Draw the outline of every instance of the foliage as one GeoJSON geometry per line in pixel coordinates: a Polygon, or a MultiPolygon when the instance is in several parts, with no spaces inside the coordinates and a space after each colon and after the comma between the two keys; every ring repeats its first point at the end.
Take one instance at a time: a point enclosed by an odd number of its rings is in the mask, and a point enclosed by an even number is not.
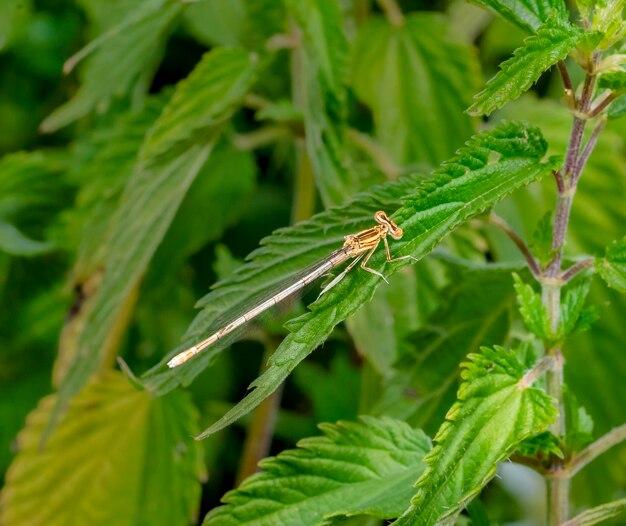
{"type": "Polygon", "coordinates": [[[65,420],[42,451],[41,437],[55,402],[54,395],[43,399],[37,408],[29,415],[26,426],[18,437],[20,451],[7,474],[7,490],[3,492],[0,519],[5,524],[66,524],[74,520],[77,507],[92,524],[133,524],[137,521],[149,524],[167,524],[183,522],[196,511],[200,488],[199,481],[203,468],[200,447],[189,438],[197,424],[197,414],[188,397],[176,392],[169,397],[155,398],[146,392],[133,389],[119,373],[109,372],[73,400],[65,420]],[[48,506],[32,507],[33,495],[50,495],[48,506]],[[172,497],[176,504],[164,510],[154,504],[172,497]],[[71,473],[63,485],[63,491],[59,491],[58,476],[71,473]]]}
{"type": "Polygon", "coordinates": [[[478,7],[456,2],[439,12],[417,10],[411,2],[350,0],[114,1],[73,2],[4,2],[0,9],[0,113],[5,117],[0,135],[0,334],[4,340],[0,354],[0,468],[5,475],[0,494],[0,524],[368,524],[383,521],[409,525],[498,524],[533,520],[537,512],[524,505],[514,464],[502,470],[503,483],[494,477],[502,460],[525,463],[547,487],[547,525],[594,524],[617,517],[625,508],[618,491],[626,482],[617,445],[626,439],[626,415],[621,399],[626,271],[623,200],[626,153],[623,0],[577,1],[576,13],[561,0],[474,0],[478,7]],[[258,317],[175,368],[169,360],[241,317],[308,273],[318,269],[325,294],[304,292],[289,316],[277,305],[279,323],[258,317]],[[378,246],[347,273],[346,262],[319,267],[328,255],[352,259],[341,247],[347,236],[372,228],[380,209],[403,231],[368,230],[378,246]]]}
{"type": "Polygon", "coordinates": [[[298,450],[284,451],[277,457],[264,459],[261,463],[264,471],[246,480],[241,486],[224,497],[225,506],[217,508],[207,515],[203,525],[266,524],[270,522],[282,524],[298,520],[308,524],[314,524],[334,516],[366,514],[382,518],[397,516],[406,508],[412,494],[411,484],[416,474],[424,470],[424,457],[431,448],[430,439],[422,432],[411,428],[401,421],[363,417],[360,422],[342,422],[320,426],[325,436],[308,438],[298,442],[298,450]]]}

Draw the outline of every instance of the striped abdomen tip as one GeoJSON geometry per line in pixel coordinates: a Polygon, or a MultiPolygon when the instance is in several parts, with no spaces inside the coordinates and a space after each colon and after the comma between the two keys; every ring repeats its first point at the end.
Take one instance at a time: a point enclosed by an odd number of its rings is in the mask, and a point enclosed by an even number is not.
{"type": "Polygon", "coordinates": [[[198,352],[197,348],[198,347],[194,346],[189,349],[173,357],[167,364],[169,368],[174,368],[186,362],[198,352]]]}

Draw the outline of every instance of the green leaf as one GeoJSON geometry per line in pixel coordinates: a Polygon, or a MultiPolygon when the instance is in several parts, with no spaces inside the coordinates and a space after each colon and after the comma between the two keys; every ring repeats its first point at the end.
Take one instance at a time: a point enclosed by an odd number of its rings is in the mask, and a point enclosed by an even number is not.
{"type": "Polygon", "coordinates": [[[353,317],[347,320],[347,327],[357,350],[374,368],[383,377],[390,377],[393,373],[392,365],[396,361],[399,343],[407,334],[417,317],[417,308],[415,295],[416,285],[415,273],[403,272],[394,275],[389,281],[390,287],[379,288],[370,302],[365,304],[353,317]]]}
{"type": "Polygon", "coordinates": [[[154,253],[170,225],[187,191],[206,161],[221,131],[222,125],[232,113],[237,103],[246,92],[254,78],[255,66],[245,50],[217,50],[207,54],[188,78],[181,82],[169,103],[152,128],[141,149],[137,166],[125,189],[111,229],[102,284],[89,307],[83,330],[79,336],[77,353],[59,390],[58,411],[62,411],[65,403],[83,387],[89,378],[103,363],[109,346],[116,346],[115,335],[124,325],[135,296],[134,291],[138,285],[154,253]]]}
{"type": "Polygon", "coordinates": [[[626,293],[626,237],[615,241],[606,248],[605,257],[596,259],[595,267],[596,271],[609,286],[623,293],[626,293]]]}
{"type": "Polygon", "coordinates": [[[205,54],[190,75],[178,84],[176,91],[155,124],[142,147],[141,156],[142,162],[149,166],[160,160],[163,155],[171,156],[207,139],[212,140],[211,136],[232,114],[239,106],[243,97],[256,79],[259,67],[255,56],[240,48],[223,49],[217,48],[205,54]]]}
{"type": "Polygon", "coordinates": [[[50,243],[31,239],[25,235],[13,225],[4,221],[0,221],[0,250],[14,256],[37,256],[51,251],[55,246],[50,243]]]}
{"type": "Polygon", "coordinates": [[[21,524],[54,526],[75,523],[77,510],[92,526],[149,524],[156,525],[186,524],[197,512],[203,474],[202,449],[189,437],[196,432],[198,416],[188,397],[179,392],[163,398],[155,398],[145,391],[134,390],[119,373],[109,373],[97,382],[92,384],[72,402],[66,419],[42,450],[40,441],[55,402],[54,396],[45,397],[28,418],[26,427],[17,437],[19,451],[7,474],[0,502],[0,523],[5,524],[21,524]]]}
{"type": "Polygon", "coordinates": [[[611,103],[608,109],[608,113],[609,119],[616,119],[625,115],[626,115],[626,95],[621,95],[611,103]]]}
{"type": "Polygon", "coordinates": [[[264,107],[255,113],[255,118],[258,120],[272,120],[278,122],[288,122],[293,121],[297,122],[302,121],[303,117],[302,113],[295,107],[291,101],[285,99],[270,104],[264,107]]]}
{"type": "Polygon", "coordinates": [[[479,499],[473,499],[466,508],[467,514],[471,522],[471,526],[491,526],[488,513],[486,507],[481,503],[479,499]]]}
{"type": "Polygon", "coordinates": [[[466,111],[473,115],[488,115],[508,102],[514,100],[531,87],[545,71],[568,55],[585,34],[583,30],[568,23],[552,21],[541,26],[535,34],[526,39],[523,46],[515,51],[513,57],[503,63],[499,72],[488,82],[483,90],[475,96],[473,105],[466,111]]]}
{"type": "Polygon", "coordinates": [[[564,456],[559,439],[556,436],[549,432],[545,432],[535,436],[524,440],[517,446],[516,451],[517,454],[528,457],[532,457],[541,461],[543,459],[552,455],[562,459],[564,458],[564,456]]]}
{"type": "Polygon", "coordinates": [[[212,0],[203,0],[192,3],[186,10],[183,18],[186,26],[195,39],[209,47],[220,46],[226,47],[233,46],[241,46],[244,29],[244,22],[246,17],[244,0],[231,0],[227,2],[212,0]]]}
{"type": "Polygon", "coordinates": [[[593,441],[593,433],[594,423],[592,418],[587,411],[579,402],[575,395],[569,389],[565,389],[564,393],[566,428],[567,431],[565,439],[568,451],[570,454],[581,450],[593,441]]]}
{"type": "Polygon", "coordinates": [[[538,30],[542,24],[555,17],[562,21],[567,21],[569,16],[567,8],[563,0],[471,0],[475,3],[484,7],[488,8],[501,16],[505,19],[531,32],[538,30]]]}
{"type": "Polygon", "coordinates": [[[533,255],[545,267],[553,258],[555,254],[555,251],[552,247],[552,235],[553,231],[552,212],[547,212],[538,223],[533,233],[530,248],[533,255]]]}
{"type": "Polygon", "coordinates": [[[166,273],[170,273],[210,241],[219,238],[225,229],[233,225],[249,207],[255,187],[255,179],[257,170],[252,152],[239,151],[223,140],[215,148],[192,184],[155,255],[151,271],[152,280],[167,279],[155,269],[162,268],[166,273]],[[207,203],[211,203],[211,214],[198,214],[207,203]]]}
{"type": "Polygon", "coordinates": [[[60,208],[70,202],[70,188],[64,175],[68,164],[64,155],[53,152],[34,151],[9,154],[0,159],[0,250],[14,256],[36,256],[49,252],[55,248],[56,244],[50,241],[49,227],[56,221],[56,216],[60,208]],[[48,228],[41,228],[41,224],[48,228]],[[35,238],[44,238],[41,241],[35,238]]]}
{"type": "Polygon", "coordinates": [[[5,0],[0,5],[0,51],[3,51],[10,43],[16,32],[17,23],[22,17],[23,19],[31,8],[18,0],[5,0]]]}
{"type": "Polygon", "coordinates": [[[245,5],[246,17],[244,24],[244,29],[242,37],[247,48],[251,50],[258,50],[264,47],[269,39],[274,36],[288,31],[289,24],[286,7],[284,3],[273,0],[243,0],[245,5]]]}
{"type": "Polygon", "coordinates": [[[622,70],[618,71],[611,71],[603,74],[599,77],[598,82],[598,87],[618,92],[622,92],[626,91],[626,71],[622,70]]]}
{"type": "Polygon", "coordinates": [[[527,327],[530,331],[542,340],[552,339],[551,331],[546,309],[539,294],[528,284],[524,283],[518,275],[514,273],[513,276],[515,289],[522,316],[527,327]]]}
{"type": "Polygon", "coordinates": [[[153,65],[161,53],[165,38],[171,29],[173,22],[183,9],[182,3],[174,0],[148,0],[139,4],[132,4],[132,9],[123,20],[91,42],[66,64],[66,70],[88,55],[92,55],[84,70],[84,81],[74,97],[47,117],[41,125],[41,129],[47,132],[52,132],[82,117],[96,109],[107,105],[114,96],[126,96],[134,87],[145,85],[152,73],[153,65]]]}
{"type": "Polygon", "coordinates": [[[161,112],[169,97],[160,95],[156,97],[149,97],[141,111],[129,111],[117,116],[109,125],[97,129],[77,143],[70,177],[82,184],[76,199],[76,206],[64,214],[64,228],[58,237],[60,242],[69,250],[74,250],[78,244],[76,260],[72,272],[72,286],[79,286],[100,272],[105,263],[109,229],[113,215],[125,186],[133,172],[141,146],[148,131],[161,112]]]}
{"type": "Polygon", "coordinates": [[[495,341],[505,341],[509,330],[511,314],[515,299],[511,284],[511,268],[495,268],[491,265],[487,266],[469,267],[448,263],[449,285],[438,294],[444,301],[440,308],[424,322],[423,327],[409,340],[413,351],[405,354],[395,366],[395,374],[386,384],[380,397],[370,411],[374,414],[386,415],[404,420],[411,425],[430,429],[433,425],[438,426],[456,397],[459,375],[458,364],[470,353],[495,341]]]}
{"type": "Polygon", "coordinates": [[[436,445],[426,458],[427,469],[417,483],[418,492],[413,499],[410,508],[393,524],[426,526],[438,524],[445,518],[452,518],[473,498],[495,473],[497,463],[506,458],[522,440],[544,431],[557,414],[552,400],[544,391],[529,386],[525,379],[523,366],[517,359],[514,352],[496,346],[494,349],[482,348],[481,354],[469,354],[470,362],[463,364],[464,370],[462,374],[464,381],[459,390],[458,401],[448,413],[446,422],[440,428],[434,440],[436,445]]]}
{"type": "Polygon", "coordinates": [[[56,213],[67,199],[69,192],[69,185],[63,176],[67,168],[68,160],[64,154],[54,152],[34,151],[32,152],[19,152],[6,155],[0,159],[0,220],[18,224],[26,220],[31,224],[36,219],[43,221],[50,221],[49,217],[42,217],[42,214],[56,213]]]}
{"type": "Polygon", "coordinates": [[[338,352],[333,354],[330,362],[326,368],[317,363],[304,361],[299,367],[294,370],[291,380],[305,396],[310,401],[311,407],[310,413],[314,422],[323,422],[355,419],[362,411],[359,406],[359,399],[362,386],[362,371],[357,367],[346,353],[338,352]],[[341,395],[338,397],[337,388],[341,384],[341,395]]]}
{"type": "Polygon", "coordinates": [[[298,449],[285,451],[276,457],[263,460],[260,464],[263,471],[245,480],[239,488],[226,494],[223,499],[226,505],[215,509],[206,516],[202,526],[218,525],[222,526],[274,524],[320,524],[335,516],[366,514],[384,519],[397,516],[406,508],[413,492],[412,483],[424,468],[423,457],[430,449],[430,440],[422,431],[412,429],[403,422],[363,416],[359,422],[340,422],[336,424],[323,424],[319,426],[325,436],[308,438],[298,442],[298,449]]]}
{"type": "MultiPolygon", "coordinates": [[[[404,239],[393,243],[392,253],[394,257],[409,254],[418,259],[427,254],[453,229],[518,188],[552,171],[559,160],[541,161],[547,147],[539,131],[512,122],[476,136],[458,151],[456,157],[436,171],[432,180],[426,181],[404,199],[405,205],[393,216],[404,229],[404,239]]],[[[355,201],[348,206],[327,211],[293,228],[280,230],[273,236],[263,241],[263,247],[251,255],[251,261],[242,267],[235,277],[220,286],[200,303],[206,308],[193,323],[183,345],[170,354],[169,358],[210,334],[217,318],[216,311],[223,316],[234,309],[238,313],[250,298],[258,300],[279,281],[325,256],[340,245],[343,235],[355,232],[372,224],[369,214],[378,209],[392,210],[400,196],[407,193],[413,181],[404,179],[380,187],[369,196],[355,201]]],[[[265,372],[250,386],[256,388],[221,419],[206,430],[202,436],[206,436],[228,425],[253,408],[278,387],[294,367],[324,341],[336,325],[353,314],[370,299],[382,280],[369,273],[356,271],[351,273],[310,307],[310,311],[288,324],[289,334],[271,358],[265,372]]],[[[222,348],[218,346],[181,367],[163,372],[166,359],[149,373],[147,380],[149,387],[160,392],[169,390],[181,382],[190,382],[222,348]]],[[[406,261],[385,267],[384,249],[376,252],[369,261],[373,269],[381,269],[388,275],[406,265],[406,261]]]]}
{"type": "Polygon", "coordinates": [[[600,48],[604,50],[609,48],[621,40],[626,36],[626,26],[623,15],[626,4],[626,0],[597,0],[593,5],[592,12],[591,29],[599,32],[604,36],[600,44],[600,48]]]}
{"type": "MultiPolygon", "coordinates": [[[[561,311],[559,327],[559,337],[563,338],[576,329],[584,310],[585,301],[588,293],[591,282],[590,278],[584,278],[579,280],[572,286],[566,289],[561,305],[561,311]]],[[[588,320],[584,318],[585,326],[588,320]]]]}
{"type": "Polygon", "coordinates": [[[303,50],[301,66],[297,74],[303,78],[304,88],[295,95],[295,102],[304,115],[306,147],[311,162],[318,189],[326,206],[342,204],[354,193],[356,183],[344,137],[346,116],[348,43],[343,31],[341,10],[335,0],[286,0],[285,5],[303,32],[303,50]]]}
{"type": "Polygon", "coordinates": [[[448,36],[445,20],[442,16],[431,13],[415,13],[407,16],[401,29],[393,26],[385,19],[373,16],[359,30],[353,54],[351,82],[357,97],[372,109],[377,137],[396,163],[405,164],[420,162],[436,165],[453,155],[455,148],[473,133],[474,127],[471,118],[462,112],[471,101],[469,92],[478,87],[478,66],[475,55],[469,47],[454,41],[448,36]]]}
{"type": "Polygon", "coordinates": [[[617,516],[626,510],[626,498],[604,504],[585,511],[562,524],[562,526],[591,526],[617,516]]]}

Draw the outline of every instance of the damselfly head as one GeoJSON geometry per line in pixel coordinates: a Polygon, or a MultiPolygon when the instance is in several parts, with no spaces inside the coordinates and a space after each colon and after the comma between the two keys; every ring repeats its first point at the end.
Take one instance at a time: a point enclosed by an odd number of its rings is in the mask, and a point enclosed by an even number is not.
{"type": "Polygon", "coordinates": [[[390,219],[384,211],[379,211],[375,213],[375,220],[380,224],[387,227],[387,231],[392,238],[397,240],[402,238],[403,234],[403,230],[392,220],[390,219]]]}

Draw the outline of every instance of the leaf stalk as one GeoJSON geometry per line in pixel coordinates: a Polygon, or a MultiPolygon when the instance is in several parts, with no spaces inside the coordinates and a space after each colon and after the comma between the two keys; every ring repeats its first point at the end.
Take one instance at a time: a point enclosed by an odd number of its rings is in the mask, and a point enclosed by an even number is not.
{"type": "Polygon", "coordinates": [[[626,440],[626,423],[620,426],[615,428],[588,446],[570,460],[566,467],[568,475],[572,477],[580,471],[584,467],[612,447],[626,440]]]}
{"type": "Polygon", "coordinates": [[[539,277],[541,274],[541,270],[536,260],[533,256],[529,248],[523,240],[504,219],[493,212],[491,212],[488,219],[489,223],[490,223],[497,227],[505,233],[517,247],[526,260],[529,268],[535,277],[539,277]]]}

